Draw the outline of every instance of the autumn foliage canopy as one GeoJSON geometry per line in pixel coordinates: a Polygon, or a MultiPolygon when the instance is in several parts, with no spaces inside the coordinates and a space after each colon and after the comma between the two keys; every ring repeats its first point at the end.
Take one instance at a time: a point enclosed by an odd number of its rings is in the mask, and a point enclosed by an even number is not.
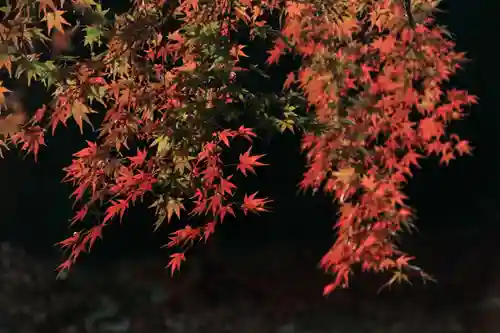
{"type": "Polygon", "coordinates": [[[420,270],[411,264],[411,257],[394,246],[399,234],[411,225],[412,212],[401,189],[421,159],[434,154],[446,165],[457,156],[470,153],[469,143],[446,129],[449,123],[464,117],[464,108],[477,100],[465,91],[445,88],[446,81],[459,69],[465,55],[457,52],[447,32],[433,21],[437,0],[413,0],[409,9],[402,0],[133,0],[126,11],[110,13],[96,0],[17,0],[1,8],[0,39],[0,67],[6,75],[18,80],[43,83],[53,99],[32,113],[15,106],[13,89],[4,82],[0,85],[1,143],[4,149],[13,146],[37,156],[47,136],[57,135],[57,129],[72,119],[83,131],[97,132],[95,140],[88,141],[85,148],[75,153],[64,180],[74,184],[75,214],[71,223],[77,228],[93,209],[102,209],[104,217],[59,243],[71,253],[58,269],[69,269],[81,254],[89,251],[107,225],[118,222],[132,205],[148,199],[158,218],[155,226],[189,216],[200,216],[201,223],[190,223],[172,233],[168,245],[175,250],[169,265],[174,272],[186,258],[186,250],[198,241],[208,239],[228,215],[267,212],[273,199],[246,192],[234,180],[236,174],[250,176],[266,165],[264,153],[251,149],[259,128],[251,128],[243,120],[249,116],[266,120],[280,131],[291,131],[300,136],[308,170],[298,186],[304,190],[322,190],[341,206],[335,227],[336,241],[320,262],[325,271],[333,275],[332,283],[325,287],[325,293],[346,285],[354,271],[393,271],[395,278],[402,278],[408,270],[420,270]],[[285,56],[300,60],[300,65],[286,74],[280,94],[254,93],[244,87],[241,78],[251,71],[267,71],[248,56],[245,43],[261,40],[268,46],[266,66],[279,66],[285,56]],[[237,139],[248,146],[236,162],[225,160],[237,139]],[[269,116],[269,107],[280,110],[278,116],[269,116]],[[70,52],[75,43],[81,49],[77,54],[70,52]]]}

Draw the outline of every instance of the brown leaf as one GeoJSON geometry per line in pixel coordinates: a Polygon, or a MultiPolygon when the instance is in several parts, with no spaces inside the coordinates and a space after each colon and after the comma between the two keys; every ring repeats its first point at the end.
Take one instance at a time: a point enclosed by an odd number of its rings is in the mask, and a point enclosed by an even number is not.
{"type": "Polygon", "coordinates": [[[81,133],[83,133],[83,120],[91,126],[93,125],[87,115],[87,114],[94,113],[96,112],[94,111],[80,101],[76,99],[72,105],[71,111],[74,119],[78,126],[79,126],[81,133]]]}

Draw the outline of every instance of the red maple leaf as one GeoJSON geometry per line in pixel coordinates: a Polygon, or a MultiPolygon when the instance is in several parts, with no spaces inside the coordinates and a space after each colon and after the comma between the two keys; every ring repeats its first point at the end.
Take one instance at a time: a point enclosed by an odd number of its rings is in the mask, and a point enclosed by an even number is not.
{"type": "Polygon", "coordinates": [[[77,223],[75,222],[83,221],[88,212],[88,207],[89,206],[85,205],[78,211],[72,219],[72,224],[77,223]]]}
{"type": "Polygon", "coordinates": [[[75,245],[79,241],[80,237],[80,233],[76,232],[74,232],[72,236],[58,243],[60,245],[63,247],[71,247],[75,245]]]}
{"type": "Polygon", "coordinates": [[[223,195],[228,194],[232,196],[233,194],[233,190],[237,188],[236,187],[230,180],[232,177],[233,176],[229,176],[229,177],[220,179],[220,191],[222,194],[223,195]]]}
{"type": "Polygon", "coordinates": [[[207,222],[203,229],[203,237],[205,242],[207,241],[211,234],[212,235],[215,231],[215,230],[217,223],[216,221],[210,221],[212,222],[207,222]]]}
{"type": "Polygon", "coordinates": [[[443,124],[437,121],[431,117],[426,117],[420,121],[419,129],[423,139],[427,141],[435,137],[439,138],[443,135],[444,131],[443,126],[443,124]]]}
{"type": "Polygon", "coordinates": [[[63,271],[68,271],[71,267],[73,263],[73,261],[69,258],[66,260],[57,267],[56,270],[57,271],[60,273],[65,272],[63,271]]]}
{"type": "Polygon", "coordinates": [[[230,147],[229,138],[231,138],[235,136],[235,135],[234,131],[227,129],[224,130],[217,133],[218,138],[228,147],[230,147]]]}
{"type": "Polygon", "coordinates": [[[131,165],[130,165],[132,168],[141,166],[144,162],[147,156],[147,151],[138,149],[137,151],[137,155],[133,157],[129,157],[130,162],[131,160],[131,165]]]}
{"type": "Polygon", "coordinates": [[[266,212],[268,211],[265,206],[268,203],[272,202],[272,200],[270,200],[266,197],[267,198],[258,198],[254,197],[256,196],[258,192],[256,192],[248,196],[248,195],[245,194],[244,199],[244,201],[241,207],[245,215],[249,212],[248,211],[256,213],[261,212],[266,212]]]}
{"type": "Polygon", "coordinates": [[[186,260],[185,254],[182,252],[178,252],[180,253],[175,253],[171,255],[170,256],[170,260],[167,266],[168,267],[170,267],[171,275],[172,275],[178,270],[179,270],[182,263],[182,262],[186,260]]]}
{"type": "Polygon", "coordinates": [[[252,142],[252,138],[254,138],[257,136],[253,131],[251,128],[245,128],[244,126],[240,126],[238,129],[238,134],[244,137],[247,141],[252,142]]]}
{"type": "Polygon", "coordinates": [[[472,150],[467,140],[461,140],[463,141],[459,141],[455,146],[455,148],[460,156],[467,154],[469,155],[472,154],[472,150]]]}
{"type": "Polygon", "coordinates": [[[248,171],[255,173],[254,167],[268,165],[258,161],[261,157],[265,156],[264,154],[260,155],[256,155],[250,156],[250,152],[252,148],[251,146],[244,154],[240,154],[239,161],[239,163],[236,168],[246,176],[248,171]]]}
{"type": "Polygon", "coordinates": [[[287,77],[283,85],[283,89],[288,89],[295,81],[295,74],[294,72],[290,72],[287,76],[287,77]]]}
{"type": "Polygon", "coordinates": [[[384,55],[388,54],[392,51],[395,46],[396,40],[393,35],[389,35],[386,37],[381,37],[375,40],[372,44],[373,47],[379,50],[382,55],[384,55]]]}
{"type": "Polygon", "coordinates": [[[97,239],[102,239],[102,230],[104,226],[104,224],[99,224],[99,225],[92,227],[87,233],[82,242],[84,244],[88,244],[89,251],[91,249],[97,239]]]}
{"type": "Polygon", "coordinates": [[[115,201],[111,201],[111,206],[106,209],[105,216],[103,220],[103,224],[110,220],[117,215],[119,215],[121,220],[122,219],[125,211],[128,207],[129,204],[127,200],[123,199],[122,199],[115,201]]]}

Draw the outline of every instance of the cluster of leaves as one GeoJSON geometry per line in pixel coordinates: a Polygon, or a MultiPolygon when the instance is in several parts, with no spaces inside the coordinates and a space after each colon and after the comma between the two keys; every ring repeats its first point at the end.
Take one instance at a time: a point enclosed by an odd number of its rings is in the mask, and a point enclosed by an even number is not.
{"type": "MultiPolygon", "coordinates": [[[[66,181],[75,184],[74,197],[79,207],[72,221],[76,225],[85,219],[90,209],[104,206],[105,217],[91,228],[77,232],[60,244],[71,252],[59,269],[69,269],[82,252],[88,252],[107,224],[122,218],[129,207],[150,193],[156,198],[152,205],[158,216],[156,226],[186,213],[206,216],[205,222],[196,226],[186,225],[172,234],[168,246],[181,249],[172,255],[169,265],[174,272],[185,258],[185,252],[195,241],[206,240],[227,215],[235,215],[235,208],[247,212],[264,212],[270,200],[253,194],[237,194],[232,178],[236,171],[244,175],[265,164],[258,160],[264,155],[251,155],[251,147],[256,131],[239,123],[235,128],[223,128],[221,119],[235,120],[242,105],[257,98],[238,83],[238,77],[252,66],[242,66],[239,59],[246,57],[245,46],[238,43],[244,30],[250,39],[259,38],[272,42],[267,61],[269,65],[278,64],[287,52],[301,59],[300,69],[288,73],[283,87],[285,96],[300,96],[314,121],[300,131],[308,168],[299,186],[303,189],[322,190],[331,194],[340,205],[336,241],[321,261],[321,266],[335,276],[333,282],[325,287],[325,293],[347,285],[353,270],[359,267],[365,271],[393,271],[395,279],[404,277],[408,269],[420,270],[409,263],[412,258],[395,247],[398,234],[411,224],[412,210],[405,204],[402,189],[418,159],[436,153],[446,165],[457,155],[470,153],[469,143],[446,131],[448,123],[463,117],[464,106],[476,102],[475,97],[455,89],[445,90],[442,86],[459,67],[465,55],[454,51],[454,45],[443,28],[435,25],[432,14],[438,3],[434,0],[413,0],[411,9],[416,21],[415,27],[410,25],[401,0],[191,0],[133,0],[128,11],[112,16],[94,0],[19,0],[2,8],[4,18],[0,24],[0,67],[15,77],[44,83],[53,95],[52,102],[39,108],[31,117],[7,107],[0,121],[2,146],[17,145],[36,156],[49,129],[53,132],[72,117],[83,133],[84,124],[99,124],[97,139],[75,154],[72,164],[66,168],[66,181]],[[232,172],[222,156],[237,138],[247,139],[249,146],[232,172]],[[86,55],[68,56],[73,36],[82,32],[86,55]],[[271,17],[281,17],[279,30],[269,23],[271,17]],[[44,45],[51,51],[48,58],[38,49],[44,45]]],[[[294,101],[284,98],[283,117],[276,121],[281,130],[296,130],[294,101]]],[[[8,89],[0,84],[0,104],[9,107],[8,89]]]]}

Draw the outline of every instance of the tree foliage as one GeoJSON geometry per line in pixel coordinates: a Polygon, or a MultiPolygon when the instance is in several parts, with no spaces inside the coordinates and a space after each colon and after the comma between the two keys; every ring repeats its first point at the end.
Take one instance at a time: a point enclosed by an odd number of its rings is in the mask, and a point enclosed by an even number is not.
{"type": "Polygon", "coordinates": [[[130,206],[150,197],[157,216],[156,226],[184,216],[203,216],[202,224],[188,224],[171,234],[168,246],[179,250],[172,255],[169,266],[174,273],[186,258],[185,251],[197,241],[208,239],[228,215],[266,212],[272,199],[242,192],[232,178],[238,173],[249,176],[266,163],[264,154],[251,151],[256,129],[244,125],[249,116],[269,121],[281,131],[289,130],[302,136],[301,148],[306,155],[307,169],[298,187],[328,192],[341,206],[335,227],[336,241],[321,260],[321,266],[334,277],[332,283],[325,287],[325,293],[346,285],[357,267],[364,271],[393,271],[395,279],[404,278],[409,269],[421,271],[410,263],[412,258],[394,245],[398,235],[411,225],[412,212],[401,189],[420,159],[435,153],[445,165],[458,155],[469,154],[469,143],[446,129],[450,122],[464,117],[464,107],[477,101],[465,91],[445,88],[446,81],[459,69],[465,55],[454,50],[454,44],[445,29],[436,25],[432,15],[439,3],[434,0],[413,0],[409,9],[399,0],[134,0],[124,13],[111,13],[95,0],[17,0],[2,7],[0,67],[15,79],[43,82],[53,99],[31,114],[12,106],[11,90],[0,84],[0,103],[4,106],[0,126],[3,147],[14,145],[36,156],[47,137],[72,117],[82,132],[88,128],[98,136],[75,154],[64,180],[73,184],[76,209],[72,224],[81,224],[91,209],[103,208],[104,218],[59,243],[71,253],[58,269],[69,269],[81,254],[90,250],[105,226],[122,218],[130,206]],[[246,52],[242,39],[251,42],[258,39],[269,43],[267,66],[277,66],[287,54],[300,59],[300,67],[287,73],[281,94],[251,93],[239,79],[250,71],[263,71],[246,52]],[[235,161],[226,161],[234,140],[247,140],[247,150],[235,161]],[[270,106],[280,109],[280,115],[270,117],[270,106]],[[73,52],[73,42],[82,44],[80,52],[73,52]]]}

